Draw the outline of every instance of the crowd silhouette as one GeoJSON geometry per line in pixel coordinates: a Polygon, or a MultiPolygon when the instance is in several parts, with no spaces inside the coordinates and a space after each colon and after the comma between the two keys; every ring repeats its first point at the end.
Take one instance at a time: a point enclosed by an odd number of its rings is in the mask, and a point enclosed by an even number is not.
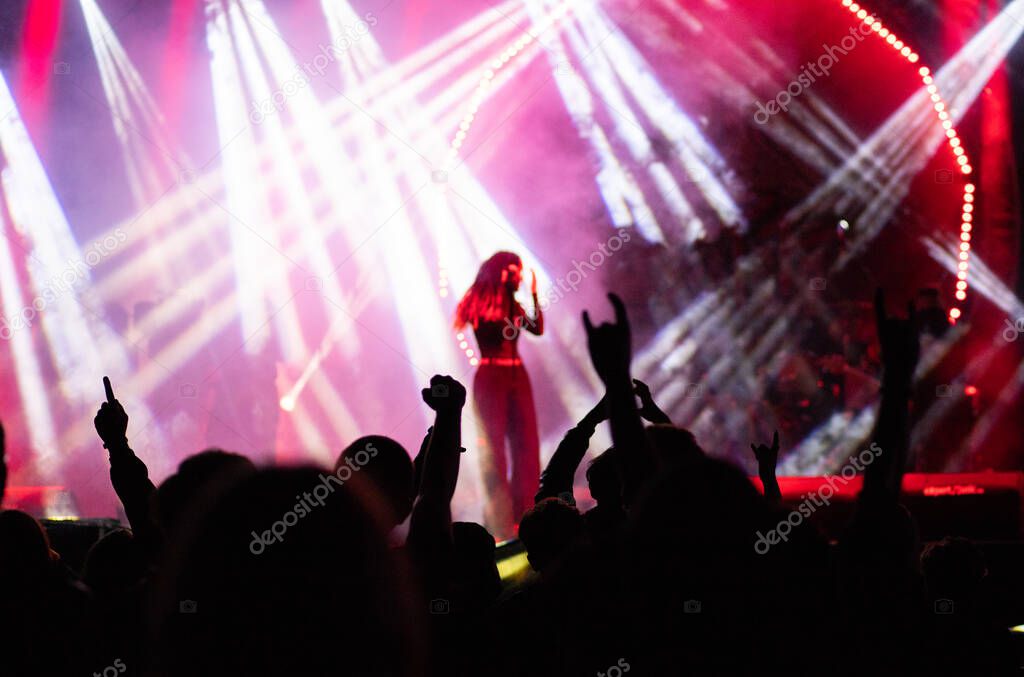
{"type": "MultiPolygon", "coordinates": [[[[877,330],[884,369],[877,422],[865,446],[881,450],[866,467],[853,519],[834,543],[804,522],[757,551],[758,534],[779,533],[794,507],[784,504],[776,477],[779,439],[751,441],[763,489],[671,421],[631,372],[631,328],[623,301],[609,293],[615,320],[595,325],[585,312],[581,334],[605,393],[565,436],[538,477],[534,503],[515,519],[533,573],[512,585],[501,582],[494,538],[482,525],[452,521],[451,505],[463,457],[462,418],[468,390],[451,376],[435,375],[421,392],[435,419],[415,458],[395,440],[370,434],[342,450],[333,468],[258,466],[242,455],[211,448],[188,458],[157,487],[127,437],[129,418],[108,380],[94,426],[110,458],[110,479],[130,526],[106,535],[93,545],[80,572],[71,569],[53,549],[42,524],[23,511],[0,511],[0,675],[342,675],[429,676],[771,674],[999,674],[1017,672],[1017,663],[979,548],[963,538],[949,538],[923,547],[898,491],[907,460],[912,382],[919,355],[917,318],[912,304],[906,317],[889,316],[881,291],[875,299],[877,330]],[[595,456],[584,472],[597,506],[581,514],[573,497],[573,481],[598,426],[608,424],[613,445],[595,456]],[[396,526],[408,523],[407,536],[396,543],[396,526]]],[[[6,465],[0,461],[0,491],[6,480],[6,465]]]]}

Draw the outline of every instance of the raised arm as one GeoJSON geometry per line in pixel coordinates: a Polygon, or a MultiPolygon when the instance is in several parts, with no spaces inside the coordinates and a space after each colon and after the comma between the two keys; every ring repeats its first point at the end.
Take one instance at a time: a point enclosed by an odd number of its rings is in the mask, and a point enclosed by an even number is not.
{"type": "Polygon", "coordinates": [[[152,500],[156,490],[148,475],[148,469],[144,462],[138,458],[130,447],[126,435],[129,418],[120,402],[115,398],[109,379],[104,377],[106,399],[95,416],[94,423],[97,432],[109,454],[111,483],[123,506],[134,536],[149,545],[155,545],[156,528],[152,513],[152,500]]]}
{"type": "Polygon", "coordinates": [[[672,422],[668,416],[654,401],[649,388],[647,384],[637,379],[633,379],[634,391],[640,401],[641,405],[639,413],[642,418],[653,424],[667,424],[671,426],[672,422]]]}
{"type": "Polygon", "coordinates": [[[543,312],[538,297],[538,289],[536,272],[531,269],[531,292],[535,316],[532,318],[527,317],[524,324],[526,329],[532,333],[539,336],[544,334],[544,321],[543,312]]]}
{"type": "Polygon", "coordinates": [[[422,390],[422,399],[436,413],[432,433],[423,453],[422,472],[416,501],[413,507],[407,543],[424,554],[433,548],[451,546],[451,520],[450,503],[457,485],[461,451],[461,418],[466,399],[466,389],[451,376],[435,376],[431,378],[430,387],[422,390]]]}
{"type": "Polygon", "coordinates": [[[881,403],[875,427],[872,434],[872,448],[876,453],[876,459],[865,469],[862,500],[897,502],[909,445],[909,408],[913,379],[920,353],[915,307],[912,302],[908,303],[908,319],[889,317],[886,311],[883,291],[877,290],[875,300],[876,323],[881,349],[883,368],[881,403]]]}
{"type": "Polygon", "coordinates": [[[756,445],[750,444],[758,464],[758,473],[763,485],[765,498],[774,503],[782,502],[781,490],[776,477],[776,471],[779,449],[779,439],[778,432],[774,431],[771,447],[763,444],[756,445]]]}
{"type": "Polygon", "coordinates": [[[624,304],[616,294],[609,294],[608,298],[615,310],[615,322],[602,324],[596,327],[592,324],[588,312],[583,312],[583,320],[587,335],[588,347],[592,362],[607,391],[606,395],[614,449],[623,472],[624,500],[627,506],[637,497],[643,484],[655,473],[653,458],[637,407],[630,375],[631,347],[630,327],[624,304]]]}
{"type": "MultiPolygon", "coordinates": [[[[572,492],[575,473],[589,446],[590,441],[598,424],[607,418],[606,400],[602,400],[586,414],[577,425],[566,433],[540,476],[539,490],[535,497],[537,503],[546,498],[555,498],[572,497],[572,492]]],[[[573,499],[566,502],[574,503],[573,499]]]]}

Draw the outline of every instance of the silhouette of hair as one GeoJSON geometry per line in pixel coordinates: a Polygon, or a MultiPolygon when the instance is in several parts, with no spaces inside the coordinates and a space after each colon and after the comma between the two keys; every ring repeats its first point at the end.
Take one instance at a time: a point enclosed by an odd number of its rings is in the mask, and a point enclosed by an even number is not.
{"type": "Polygon", "coordinates": [[[358,469],[361,479],[368,480],[370,486],[381,504],[378,508],[384,511],[383,518],[393,527],[404,522],[410,513],[415,496],[414,475],[413,464],[406,449],[398,442],[386,436],[368,435],[357,439],[342,451],[334,467],[336,473],[344,463],[358,469]]]}
{"type": "Polygon", "coordinates": [[[252,461],[243,455],[215,448],[211,448],[193,455],[183,460],[179,465],[177,473],[167,478],[160,486],[157,492],[157,509],[160,523],[166,531],[173,530],[182,518],[201,497],[209,493],[218,491],[239,477],[255,472],[256,468],[252,461]]]}
{"type": "Polygon", "coordinates": [[[933,595],[958,596],[970,594],[986,575],[987,571],[984,554],[967,538],[946,536],[943,540],[928,545],[921,555],[921,573],[925,576],[926,585],[933,595]]]}
{"type": "Polygon", "coordinates": [[[548,568],[575,543],[582,532],[583,526],[582,516],[575,508],[556,498],[548,498],[539,502],[524,515],[519,526],[519,537],[526,549],[529,562],[536,571],[541,572],[548,568]]]}
{"type": "Polygon", "coordinates": [[[698,461],[706,456],[704,451],[697,442],[693,434],[688,430],[668,424],[656,424],[647,427],[647,436],[660,463],[666,466],[672,466],[680,464],[687,464],[698,461]]]}
{"type": "Polygon", "coordinates": [[[598,504],[607,504],[617,506],[621,505],[622,484],[619,465],[614,455],[614,448],[610,448],[590,461],[586,471],[586,477],[591,495],[598,504]]]}
{"type": "Polygon", "coordinates": [[[107,594],[128,589],[141,581],[147,572],[147,559],[133,539],[131,532],[123,529],[119,529],[106,534],[92,546],[87,554],[83,570],[83,580],[92,590],[100,594],[107,594]]]}
{"type": "Polygon", "coordinates": [[[170,556],[162,577],[152,638],[163,650],[166,675],[286,674],[334,674],[342,664],[346,675],[375,675],[423,674],[413,667],[422,651],[416,636],[422,621],[414,612],[428,606],[410,585],[413,578],[401,565],[402,552],[388,547],[384,534],[360,500],[362,494],[318,467],[261,469],[239,481],[216,498],[202,520],[195,520],[168,550],[170,556]],[[344,653],[331,650],[341,640],[344,653]],[[309,494],[323,500],[304,499],[309,494]],[[186,614],[178,608],[187,603],[186,614]]]}
{"type": "Polygon", "coordinates": [[[471,605],[480,608],[488,606],[496,600],[501,592],[502,584],[495,557],[496,547],[494,537],[481,525],[470,522],[454,522],[452,528],[454,551],[453,572],[457,588],[460,592],[460,608],[465,608],[471,605]]]}
{"type": "Polygon", "coordinates": [[[472,285],[463,296],[459,303],[455,314],[454,325],[457,330],[468,324],[475,328],[482,322],[499,322],[507,318],[520,315],[522,310],[508,289],[503,279],[503,272],[511,265],[522,267],[522,261],[516,253],[501,251],[493,255],[482,264],[472,285]]]}
{"type": "Polygon", "coordinates": [[[13,571],[26,572],[42,569],[48,564],[50,556],[50,545],[48,537],[42,526],[35,518],[19,510],[5,510],[0,513],[0,576],[13,571]]]}

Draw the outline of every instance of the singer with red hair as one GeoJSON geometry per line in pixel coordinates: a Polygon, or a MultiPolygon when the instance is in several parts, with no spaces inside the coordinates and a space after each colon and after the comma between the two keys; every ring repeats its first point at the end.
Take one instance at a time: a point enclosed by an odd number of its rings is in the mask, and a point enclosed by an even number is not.
{"type": "Polygon", "coordinates": [[[538,301],[536,273],[532,274],[531,288],[534,310],[532,319],[514,297],[522,281],[522,260],[513,252],[497,252],[482,264],[474,282],[458,304],[455,317],[455,329],[472,326],[480,352],[479,366],[473,380],[473,399],[478,429],[479,462],[485,493],[485,523],[492,534],[502,540],[514,537],[514,525],[530,506],[537,491],[540,471],[539,438],[531,383],[518,353],[517,342],[523,329],[538,336],[544,334],[543,315],[538,301]]]}

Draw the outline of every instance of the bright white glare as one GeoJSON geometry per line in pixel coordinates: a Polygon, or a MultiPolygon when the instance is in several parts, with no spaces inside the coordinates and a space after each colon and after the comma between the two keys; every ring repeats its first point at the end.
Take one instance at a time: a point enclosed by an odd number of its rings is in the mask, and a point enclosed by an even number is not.
{"type": "MultiPolygon", "coordinates": [[[[290,269],[293,263],[282,260],[280,233],[266,226],[275,222],[266,202],[267,192],[260,165],[255,162],[257,142],[249,114],[243,82],[258,100],[269,100],[271,89],[265,77],[241,6],[233,0],[224,13],[222,3],[213,2],[208,5],[207,42],[211,55],[211,70],[217,127],[222,147],[221,162],[238,293],[239,311],[246,351],[253,355],[261,351],[272,334],[276,336],[281,353],[287,359],[296,359],[306,351],[295,309],[291,301],[285,265],[290,269]]],[[[271,117],[264,124],[271,125],[280,124],[279,118],[271,117]]]]}
{"type": "MultiPolygon", "coordinates": [[[[724,162],[658,82],[648,64],[599,8],[587,2],[576,8],[572,19],[559,34],[551,33],[539,36],[553,70],[555,81],[582,139],[589,143],[599,163],[595,179],[614,227],[635,227],[645,239],[654,242],[667,242],[666,228],[681,231],[681,239],[690,243],[709,234],[681,189],[671,167],[656,158],[646,130],[648,126],[665,139],[676,173],[695,178],[693,183],[727,226],[743,227],[742,214],[718,176],[727,169],[724,162]],[[671,214],[671,223],[660,223],[627,163],[613,148],[611,133],[628,148],[628,163],[646,167],[656,192],[671,214]],[[604,106],[613,126],[609,131],[594,118],[598,106],[604,106]]],[[[536,21],[551,6],[551,2],[531,0],[527,6],[536,21]]]]}
{"type": "Polygon", "coordinates": [[[178,178],[183,168],[180,164],[185,155],[171,139],[163,123],[162,115],[137,70],[94,0],[80,0],[88,32],[99,69],[101,80],[111,113],[111,120],[120,143],[131,189],[139,210],[157,200],[178,178]]]}

